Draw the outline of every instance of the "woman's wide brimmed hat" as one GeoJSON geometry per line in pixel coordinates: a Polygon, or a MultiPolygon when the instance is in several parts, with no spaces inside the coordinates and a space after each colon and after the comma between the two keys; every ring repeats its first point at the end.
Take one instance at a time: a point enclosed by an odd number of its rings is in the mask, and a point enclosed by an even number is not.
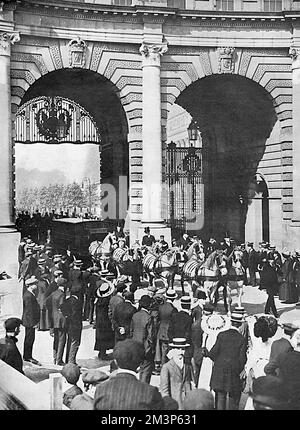
{"type": "Polygon", "coordinates": [[[171,342],[169,343],[169,347],[174,348],[186,348],[190,346],[191,345],[187,343],[186,338],[173,338],[171,342]]]}
{"type": "Polygon", "coordinates": [[[114,289],[114,285],[107,282],[104,282],[97,288],[96,293],[96,297],[101,298],[107,297],[111,295],[113,293],[114,289]]]}
{"type": "Polygon", "coordinates": [[[206,318],[202,319],[201,326],[202,330],[207,334],[215,334],[219,332],[224,331],[229,329],[231,325],[230,320],[227,316],[213,313],[206,318]]]}

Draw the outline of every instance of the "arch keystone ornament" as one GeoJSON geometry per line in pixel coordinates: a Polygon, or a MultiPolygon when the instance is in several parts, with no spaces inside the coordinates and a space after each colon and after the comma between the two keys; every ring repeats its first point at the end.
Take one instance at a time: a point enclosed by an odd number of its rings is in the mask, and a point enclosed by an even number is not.
{"type": "Polygon", "coordinates": [[[289,52],[289,56],[290,56],[292,60],[296,60],[300,53],[300,49],[299,48],[291,47],[290,46],[289,52]]]}
{"type": "Polygon", "coordinates": [[[219,57],[219,73],[234,73],[234,64],[235,48],[233,47],[222,47],[217,49],[217,50],[219,57]]]}
{"type": "Polygon", "coordinates": [[[68,44],[69,48],[69,63],[70,67],[77,68],[75,67],[82,68],[83,68],[85,64],[86,60],[86,42],[83,40],[78,36],[76,38],[71,40],[68,44]]]}

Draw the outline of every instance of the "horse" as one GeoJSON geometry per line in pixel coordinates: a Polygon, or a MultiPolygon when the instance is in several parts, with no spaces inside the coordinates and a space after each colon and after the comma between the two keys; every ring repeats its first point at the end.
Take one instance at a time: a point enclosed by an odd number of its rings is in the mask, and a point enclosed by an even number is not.
{"type": "Polygon", "coordinates": [[[243,289],[245,277],[245,269],[242,264],[243,252],[237,249],[232,252],[232,253],[228,260],[229,264],[230,263],[228,271],[227,292],[227,299],[228,311],[231,312],[231,303],[232,305],[231,291],[236,288],[238,295],[238,306],[242,306],[242,301],[243,289]]]}
{"type": "Polygon", "coordinates": [[[187,281],[191,283],[194,281],[201,283],[201,275],[198,273],[201,267],[205,260],[205,255],[202,248],[197,243],[193,243],[188,249],[185,255],[184,263],[181,270],[181,283],[182,293],[185,294],[184,286],[184,282],[187,281]]]}
{"type": "Polygon", "coordinates": [[[210,253],[204,262],[203,262],[198,271],[198,276],[201,281],[202,279],[204,290],[210,302],[215,304],[215,296],[217,291],[220,278],[221,274],[221,270],[219,266],[220,264],[220,252],[217,250],[210,253]]]}
{"type": "Polygon", "coordinates": [[[177,250],[168,250],[164,252],[159,254],[155,253],[150,249],[146,254],[143,259],[143,270],[148,279],[151,286],[154,278],[165,278],[167,282],[168,288],[174,288],[174,281],[175,275],[178,269],[177,250]]]}

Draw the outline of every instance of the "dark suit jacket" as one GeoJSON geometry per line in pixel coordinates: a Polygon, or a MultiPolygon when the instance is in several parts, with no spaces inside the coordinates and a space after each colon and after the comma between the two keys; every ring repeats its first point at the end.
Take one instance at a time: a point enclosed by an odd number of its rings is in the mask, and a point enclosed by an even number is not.
{"type": "Polygon", "coordinates": [[[117,327],[114,316],[115,308],[120,304],[124,302],[124,298],[118,294],[114,294],[110,299],[109,304],[108,315],[111,321],[112,327],[114,331],[117,327]]]}
{"type": "Polygon", "coordinates": [[[154,236],[150,234],[150,236],[146,235],[143,236],[142,241],[142,245],[148,246],[152,246],[156,241],[154,236]]]}
{"type": "Polygon", "coordinates": [[[71,295],[71,296],[67,298],[61,307],[63,315],[67,316],[67,330],[69,333],[76,332],[82,330],[82,304],[81,300],[77,297],[73,295],[71,295]]]}
{"type": "Polygon", "coordinates": [[[277,374],[276,370],[278,369],[279,365],[278,358],[280,354],[288,352],[293,350],[293,348],[291,344],[287,339],[283,338],[277,340],[272,343],[269,361],[267,365],[265,366],[264,370],[266,374],[270,374],[272,375],[277,376],[277,374]]]}
{"type": "Polygon", "coordinates": [[[172,314],[169,327],[168,333],[169,339],[172,339],[176,337],[182,337],[186,338],[189,343],[191,343],[192,321],[193,322],[192,316],[187,313],[183,311],[179,311],[181,312],[176,312],[172,314]]]}
{"type": "Polygon", "coordinates": [[[34,294],[30,293],[29,291],[25,291],[23,297],[23,309],[22,322],[23,326],[28,327],[32,327],[38,324],[38,323],[40,319],[40,308],[38,304],[37,300],[34,294]]]}
{"type": "Polygon", "coordinates": [[[248,252],[248,266],[250,271],[257,271],[257,269],[259,261],[259,256],[257,252],[253,249],[253,250],[248,252]]]}
{"type": "Polygon", "coordinates": [[[140,342],[144,345],[145,355],[154,354],[155,350],[156,340],[156,335],[154,321],[153,317],[149,313],[143,309],[135,313],[132,318],[131,327],[130,332],[133,339],[140,342]]]}
{"type": "Polygon", "coordinates": [[[171,318],[174,313],[178,313],[177,309],[173,306],[173,304],[169,302],[166,302],[159,306],[158,311],[159,326],[158,330],[157,339],[166,341],[170,340],[169,336],[168,335],[169,323],[170,325],[171,318]]]}
{"type": "Polygon", "coordinates": [[[26,279],[34,274],[34,273],[38,266],[37,261],[32,257],[26,257],[23,261],[20,267],[19,273],[19,277],[22,279],[26,279]]]}
{"type": "Polygon", "coordinates": [[[239,376],[245,365],[246,361],[246,356],[247,344],[245,339],[236,329],[230,329],[219,333],[215,344],[209,352],[208,355],[214,362],[210,383],[211,389],[215,391],[233,392],[237,392],[241,391],[241,381],[239,376]]]}
{"type": "Polygon", "coordinates": [[[130,328],[133,315],[137,312],[137,310],[134,305],[130,302],[126,300],[117,305],[115,308],[114,313],[114,322],[115,320],[116,327],[124,327],[125,331],[125,335],[119,335],[118,333],[118,338],[121,340],[126,338],[129,337],[130,333],[130,328]]]}
{"type": "Polygon", "coordinates": [[[23,373],[23,362],[22,357],[16,345],[17,340],[18,341],[16,337],[11,337],[7,336],[4,338],[0,339],[0,359],[4,361],[6,363],[20,372],[23,373]]]}
{"type": "Polygon", "coordinates": [[[46,303],[46,307],[49,311],[51,315],[51,319],[53,324],[53,328],[65,329],[66,325],[66,318],[61,311],[61,307],[62,307],[66,299],[65,300],[65,295],[63,291],[59,289],[55,291],[47,298],[46,303]]]}
{"type": "Polygon", "coordinates": [[[98,384],[96,390],[94,398],[94,409],[99,410],[162,410],[164,405],[162,398],[157,388],[146,383],[140,381],[133,375],[123,372],[125,373],[119,373],[105,381],[98,384]]]}
{"type": "Polygon", "coordinates": [[[291,403],[292,409],[300,410],[300,352],[292,350],[287,352],[280,354],[277,360],[278,360],[279,377],[283,382],[287,392],[288,398],[291,403]]]}

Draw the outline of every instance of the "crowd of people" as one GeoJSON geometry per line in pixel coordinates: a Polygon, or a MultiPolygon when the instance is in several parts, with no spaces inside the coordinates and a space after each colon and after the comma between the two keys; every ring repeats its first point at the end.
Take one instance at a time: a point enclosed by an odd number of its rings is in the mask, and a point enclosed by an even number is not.
{"type": "MultiPolygon", "coordinates": [[[[205,255],[221,247],[225,255],[238,247],[242,252],[246,271],[245,285],[267,289],[268,298],[264,315],[247,315],[243,306],[237,306],[228,315],[210,303],[201,283],[194,282],[183,296],[174,288],[168,288],[162,279],[156,278],[152,284],[145,277],[134,281],[129,275],[121,275],[113,259],[93,260],[85,267],[82,260],[68,249],[58,254],[50,242],[36,244],[29,236],[22,238],[19,249],[19,276],[23,298],[23,314],[21,319],[11,318],[5,322],[6,337],[0,340],[0,358],[21,372],[25,362],[41,365],[32,355],[36,330],[47,331],[53,336],[53,363],[61,367],[61,372],[69,385],[64,397],[65,404],[72,409],[118,410],[122,409],[145,410],[239,409],[242,392],[248,396],[245,409],[300,409],[300,321],[294,319],[280,325],[274,301],[275,295],[299,308],[298,279],[298,252],[292,255],[285,249],[281,254],[267,243],[260,243],[260,251],[255,251],[252,243],[238,245],[228,238],[218,243],[213,238],[202,248],[205,255]],[[77,363],[77,354],[80,346],[84,321],[95,329],[94,351],[98,351],[99,365],[110,364],[110,373],[103,372],[99,369],[80,369],[77,363]],[[23,358],[19,353],[16,342],[22,324],[25,328],[23,358]],[[85,385],[85,393],[76,385],[80,377],[85,385]],[[159,378],[158,387],[151,385],[153,375],[159,378]]],[[[161,253],[175,246],[185,251],[197,239],[184,234],[180,240],[169,245],[162,236],[157,242],[146,228],[142,246],[159,248],[161,253]]],[[[109,242],[113,237],[124,246],[124,235],[119,227],[114,234],[107,235],[109,242]]]]}

